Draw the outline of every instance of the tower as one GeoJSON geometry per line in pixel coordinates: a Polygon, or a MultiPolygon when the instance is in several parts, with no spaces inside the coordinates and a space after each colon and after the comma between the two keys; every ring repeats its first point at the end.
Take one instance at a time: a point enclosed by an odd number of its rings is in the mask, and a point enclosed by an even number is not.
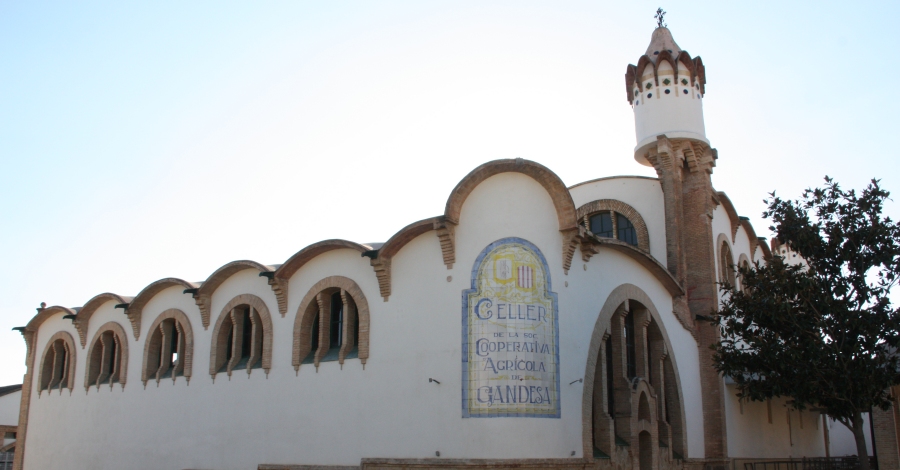
{"type": "Polygon", "coordinates": [[[655,168],[663,191],[666,223],[667,268],[683,287],[685,294],[673,299],[674,312],[685,326],[691,327],[700,352],[700,388],[703,402],[704,452],[707,469],[725,468],[728,456],[725,416],[725,384],[713,366],[712,351],[707,347],[718,340],[718,329],[702,319],[718,308],[712,217],[719,198],[712,186],[711,175],[718,154],[706,138],[702,108],[706,82],[705,67],[700,57],[693,58],[677,45],[661,17],[664,13],[661,9],[656,12],[659,22],[652,35],[649,47],[634,65],[628,65],[626,72],[626,87],[628,100],[634,111],[637,144],[633,156],[640,163],[655,168]]]}

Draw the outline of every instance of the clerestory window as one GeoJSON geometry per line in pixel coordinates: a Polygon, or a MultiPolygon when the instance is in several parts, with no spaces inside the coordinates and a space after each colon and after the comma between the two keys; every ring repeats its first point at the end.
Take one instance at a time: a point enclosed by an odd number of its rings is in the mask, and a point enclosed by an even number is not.
{"type": "Polygon", "coordinates": [[[124,385],[127,362],[127,337],[123,328],[115,322],[109,322],[101,327],[95,335],[90,346],[86,373],[85,388],[107,384],[111,385],[117,383],[124,385]]]}

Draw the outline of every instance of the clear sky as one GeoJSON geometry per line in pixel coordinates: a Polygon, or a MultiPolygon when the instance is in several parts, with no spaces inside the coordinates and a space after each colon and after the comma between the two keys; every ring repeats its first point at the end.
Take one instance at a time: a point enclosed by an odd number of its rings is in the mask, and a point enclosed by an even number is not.
{"type": "MultiPolygon", "coordinates": [[[[656,175],[633,160],[634,126],[624,84],[625,67],[643,55],[655,25],[656,2],[428,1],[262,2],[0,2],[0,299],[0,385],[19,383],[24,373],[25,342],[10,328],[27,324],[40,302],[73,307],[104,291],[133,296],[150,282],[167,276],[200,282],[221,265],[240,258],[275,265],[310,243],[329,238],[378,243],[412,221],[441,214],[449,192],[472,168],[492,159],[521,157],[545,164],[568,184],[619,174],[656,175]]],[[[704,59],[708,81],[704,102],[707,136],[720,155],[712,181],[754,225],[759,236],[769,236],[762,199],[772,190],[791,198],[829,174],[845,186],[860,188],[873,176],[900,198],[897,140],[900,63],[895,59],[900,2],[676,2],[665,3],[667,23],[680,47],[704,59]]],[[[900,219],[900,206],[891,202],[887,212],[900,219]]]]}

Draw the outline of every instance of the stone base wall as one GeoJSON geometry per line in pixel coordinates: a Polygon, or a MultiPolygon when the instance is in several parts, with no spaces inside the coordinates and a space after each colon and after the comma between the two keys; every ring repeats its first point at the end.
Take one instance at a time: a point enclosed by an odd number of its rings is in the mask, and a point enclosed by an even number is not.
{"type": "MultiPolygon", "coordinates": [[[[554,469],[559,470],[632,470],[631,464],[632,460],[626,447],[617,447],[616,455],[609,459],[442,459],[363,459],[360,466],[326,466],[304,465],[263,464],[258,466],[258,470],[388,470],[392,469],[413,470],[439,469],[448,470],[499,469],[536,470],[554,469]]],[[[694,459],[674,460],[668,456],[668,452],[660,451],[660,470],[724,470],[731,467],[729,460],[694,459]]]]}

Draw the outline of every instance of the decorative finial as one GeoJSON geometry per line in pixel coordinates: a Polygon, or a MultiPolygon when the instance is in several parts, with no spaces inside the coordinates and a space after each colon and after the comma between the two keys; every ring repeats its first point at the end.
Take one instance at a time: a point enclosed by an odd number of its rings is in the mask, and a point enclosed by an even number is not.
{"type": "Polygon", "coordinates": [[[43,309],[46,308],[46,302],[41,302],[40,306],[42,310],[43,309]]]}
{"type": "Polygon", "coordinates": [[[668,12],[664,11],[661,7],[659,8],[658,8],[654,17],[657,21],[657,27],[660,28],[667,27],[667,25],[664,21],[664,15],[668,12]]]}

